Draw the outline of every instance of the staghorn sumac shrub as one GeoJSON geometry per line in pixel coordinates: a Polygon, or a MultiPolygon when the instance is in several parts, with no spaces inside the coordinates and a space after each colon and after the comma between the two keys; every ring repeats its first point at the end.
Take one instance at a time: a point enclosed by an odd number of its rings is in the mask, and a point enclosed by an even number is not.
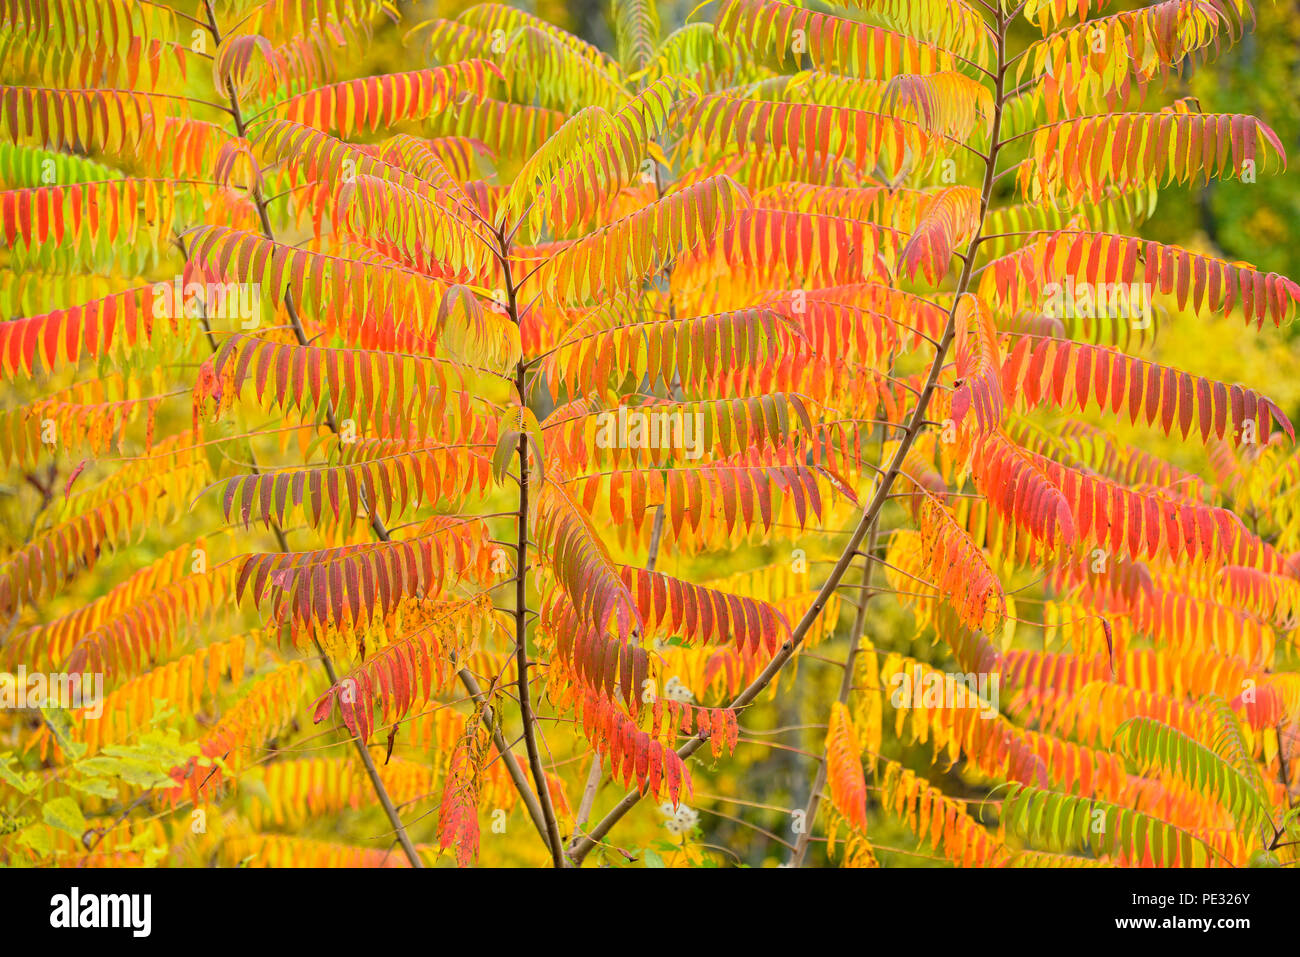
{"type": "Polygon", "coordinates": [[[1136,237],[1162,190],[1272,175],[1286,163],[1269,125],[1176,96],[1179,77],[1243,36],[1254,16],[1244,0],[1169,0],[1133,10],[1056,0],[854,0],[836,6],[724,0],[685,24],[647,0],[614,3],[608,52],[516,7],[486,3],[423,21],[405,4],[352,0],[200,1],[2,0],[0,188],[6,533],[0,568],[0,662],[7,673],[56,676],[37,708],[0,714],[19,746],[0,758],[0,856],[36,863],[470,864],[649,860],[663,822],[680,864],[715,860],[693,834],[734,818],[727,801],[762,809],[771,834],[756,860],[908,863],[870,832],[903,826],[928,845],[921,855],[963,865],[1292,863],[1300,690],[1291,638],[1300,592],[1298,478],[1292,426],[1269,381],[1224,382],[1210,341],[1186,371],[1170,362],[1161,341],[1223,317],[1273,333],[1296,317],[1300,286],[1207,249],[1136,237]],[[747,798],[767,749],[797,743],[775,714],[796,693],[815,742],[788,813],[747,798]],[[632,815],[625,843],[616,827],[645,797],[663,813],[632,815]],[[930,779],[914,772],[917,753],[942,766],[930,779]],[[715,773],[743,791],[714,796],[715,773]],[[977,815],[958,794],[988,793],[977,815]]]}

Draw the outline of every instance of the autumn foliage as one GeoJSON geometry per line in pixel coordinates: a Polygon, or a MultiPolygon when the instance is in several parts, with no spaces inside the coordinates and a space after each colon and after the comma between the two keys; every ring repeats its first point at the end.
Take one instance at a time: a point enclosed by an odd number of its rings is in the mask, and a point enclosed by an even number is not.
{"type": "Polygon", "coordinates": [[[0,0],[0,357],[5,534],[0,544],[0,672],[73,678],[99,697],[0,711],[0,860],[23,864],[337,866],[759,862],[987,866],[1232,866],[1295,863],[1300,693],[1294,638],[1300,599],[1300,462],[1277,376],[1234,382],[1203,327],[1226,318],[1251,335],[1288,343],[1300,286],[1196,241],[1185,247],[1140,236],[1163,194],[1282,173],[1284,144],[1262,118],[1211,112],[1178,84],[1252,28],[1248,0],[1170,0],[1135,9],[1058,0],[716,1],[682,21],[652,0],[615,0],[608,51],[512,5],[449,6],[432,19],[384,0],[0,0]],[[759,766],[774,754],[797,755],[782,791],[759,766]]]}

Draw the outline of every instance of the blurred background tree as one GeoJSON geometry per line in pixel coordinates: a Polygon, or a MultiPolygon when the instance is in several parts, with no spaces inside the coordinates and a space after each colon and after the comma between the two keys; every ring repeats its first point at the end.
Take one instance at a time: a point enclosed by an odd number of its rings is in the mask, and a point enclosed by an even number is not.
{"type": "Polygon", "coordinates": [[[1230,259],[1247,259],[1264,269],[1291,276],[1300,272],[1300,168],[1295,163],[1300,154],[1300,1],[1256,4],[1257,25],[1235,46],[1193,71],[1184,84],[1187,93],[1198,98],[1206,110],[1255,114],[1270,124],[1290,153],[1291,164],[1285,174],[1261,177],[1254,183],[1227,181],[1182,191],[1187,203],[1179,203],[1179,191],[1165,191],[1149,230],[1151,238],[1193,247],[1203,243],[1230,259]]]}

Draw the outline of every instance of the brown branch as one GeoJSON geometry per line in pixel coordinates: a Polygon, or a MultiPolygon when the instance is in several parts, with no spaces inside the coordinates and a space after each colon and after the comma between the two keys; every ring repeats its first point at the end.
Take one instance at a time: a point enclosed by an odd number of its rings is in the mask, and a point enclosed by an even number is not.
{"type": "MultiPolygon", "coordinates": [[[[458,678],[480,709],[483,722],[492,730],[494,744],[501,755],[535,825],[542,831],[543,814],[528,787],[522,772],[500,729],[492,718],[492,712],[476,679],[466,668],[459,668],[458,678]]],[[[354,736],[359,755],[378,798],[408,859],[413,867],[419,868],[423,865],[379,776],[372,757],[364,744],[354,736]]],[[[259,187],[254,186],[251,191],[265,237],[272,242],[275,238],[266,204],[259,187]]],[[[291,295],[286,292],[285,305],[297,339],[301,345],[306,345],[308,340],[291,295]]],[[[246,127],[234,88],[229,90],[230,110],[240,136],[246,136],[246,127]]],[[[391,543],[392,539],[379,516],[372,512],[369,520],[374,534],[382,541],[391,543]]],[[[220,46],[221,36],[210,0],[203,0],[214,41],[220,46]]],[[[321,658],[332,685],[338,684],[332,663],[317,643],[321,658]]],[[[332,407],[326,410],[326,424],[335,434],[339,432],[332,407]]],[[[289,551],[282,532],[277,528],[277,536],[282,550],[289,551]]]]}
{"type": "MultiPolygon", "coordinates": [[[[529,467],[529,439],[525,431],[521,430],[517,444],[519,504],[517,515],[515,625],[515,650],[519,709],[523,728],[523,737],[544,826],[543,836],[551,852],[553,865],[557,868],[565,867],[564,849],[536,736],[537,718],[530,701],[529,668],[527,644],[527,604],[530,472],[529,467]]],[[[509,244],[503,229],[497,234],[500,244],[499,255],[507,296],[507,312],[517,326],[520,322],[517,302],[517,288],[512,281],[509,259],[509,244]]],[[[516,367],[516,387],[521,408],[527,405],[526,365],[521,358],[516,367]]]]}
{"type": "MultiPolygon", "coordinates": [[[[993,189],[1005,99],[1004,93],[1006,33],[1009,20],[998,16],[997,21],[998,69],[995,75],[995,109],[981,197],[979,224],[967,247],[968,257],[963,267],[945,329],[916,406],[891,460],[852,535],[814,600],[782,647],[753,682],[736,697],[729,707],[737,711],[751,704],[795,654],[806,635],[820,616],[850,565],[859,547],[876,524],[905,458],[925,423],[927,409],[955,336],[955,312],[969,286],[974,253],[978,248],[993,189]]],[[[640,793],[633,791],[626,795],[570,853],[571,860],[578,864],[641,799],[640,793]]],[[[685,761],[708,741],[708,734],[696,734],[676,752],[685,761]]]]}

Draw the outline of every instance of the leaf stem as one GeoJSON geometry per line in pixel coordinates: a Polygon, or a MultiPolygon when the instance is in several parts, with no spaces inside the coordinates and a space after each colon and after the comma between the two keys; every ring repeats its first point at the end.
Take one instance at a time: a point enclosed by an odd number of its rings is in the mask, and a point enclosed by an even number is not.
{"type": "MultiPolygon", "coordinates": [[[[560,868],[566,867],[563,845],[551,798],[548,780],[537,744],[536,733],[537,718],[530,701],[529,668],[527,644],[527,597],[530,506],[529,440],[526,430],[521,430],[517,444],[519,504],[517,515],[515,625],[515,650],[519,709],[523,728],[523,737],[544,826],[544,836],[552,857],[553,867],[560,868]]],[[[507,312],[517,326],[520,322],[517,300],[517,287],[512,280],[509,255],[509,242],[503,230],[498,233],[500,247],[498,251],[507,297],[507,312]]],[[[516,386],[521,407],[526,406],[527,385],[526,381],[527,367],[521,358],[516,367],[516,386]]]]}
{"type": "MultiPolygon", "coordinates": [[[[849,638],[850,642],[837,699],[840,704],[846,704],[853,687],[856,661],[858,656],[862,635],[866,625],[866,610],[873,593],[870,589],[870,583],[875,564],[875,553],[879,537],[879,523],[871,531],[864,558],[861,585],[863,592],[855,614],[853,626],[849,638]]],[[[813,832],[822,794],[827,782],[829,759],[828,752],[824,749],[818,760],[818,767],[803,817],[804,828],[796,841],[789,863],[792,868],[802,867],[813,832]]]]}

